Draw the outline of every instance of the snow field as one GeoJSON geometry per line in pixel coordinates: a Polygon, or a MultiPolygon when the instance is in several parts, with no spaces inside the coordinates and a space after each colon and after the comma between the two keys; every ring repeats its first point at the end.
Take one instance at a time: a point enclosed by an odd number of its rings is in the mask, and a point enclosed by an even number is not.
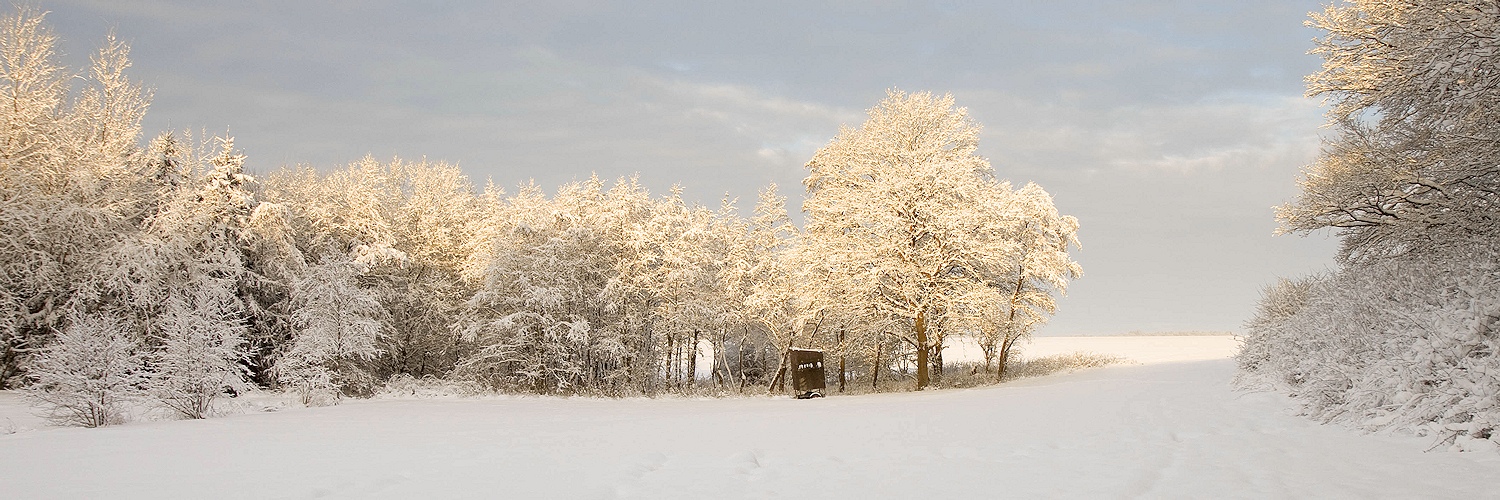
{"type": "MultiPolygon", "coordinates": [[[[1228,335],[1202,335],[1198,336],[1067,336],[1033,337],[1030,343],[1022,345],[1021,355],[1026,358],[1036,358],[1080,352],[1117,356],[1125,359],[1127,363],[1154,363],[1209,360],[1233,357],[1239,350],[1240,342],[1236,337],[1228,335]]],[[[982,350],[967,338],[961,338],[956,344],[944,350],[945,362],[983,362],[982,350]]]]}
{"type": "MultiPolygon", "coordinates": [[[[1236,393],[1228,385],[1235,363],[1222,359],[1125,365],[1025,380],[988,388],[797,400],[786,398],[702,399],[568,399],[531,397],[349,401],[337,407],[301,408],[196,421],[155,421],[99,429],[57,428],[0,435],[0,487],[9,498],[751,498],[831,497],[1198,498],[1500,498],[1491,478],[1500,477],[1500,454],[1423,453],[1425,438],[1361,434],[1342,427],[1322,425],[1292,414],[1290,400],[1272,393],[1236,393]]],[[[1200,347],[1179,349],[1179,356],[1206,355],[1200,347]]]]}

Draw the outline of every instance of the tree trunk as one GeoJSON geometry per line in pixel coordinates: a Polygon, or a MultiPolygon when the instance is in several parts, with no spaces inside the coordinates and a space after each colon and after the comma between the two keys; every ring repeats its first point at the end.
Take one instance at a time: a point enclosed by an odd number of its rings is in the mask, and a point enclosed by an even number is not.
{"type": "Polygon", "coordinates": [[[789,340],[787,345],[780,355],[777,372],[768,389],[768,393],[775,392],[785,392],[785,377],[787,370],[788,355],[793,343],[794,335],[789,335],[789,340]]]}
{"type": "Polygon", "coordinates": [[[698,352],[699,331],[695,329],[693,335],[692,342],[688,348],[689,354],[689,359],[687,373],[687,378],[690,385],[696,385],[696,371],[698,352]]]}
{"type": "Polygon", "coordinates": [[[1008,337],[1004,342],[997,358],[997,369],[996,382],[1002,382],[1007,368],[1010,351],[1016,339],[1008,337]]]}
{"type": "Polygon", "coordinates": [[[929,384],[929,348],[927,334],[927,324],[926,311],[920,311],[917,316],[914,325],[914,331],[916,343],[917,365],[917,369],[916,390],[920,391],[926,388],[929,384]]]}
{"type": "Polygon", "coordinates": [[[736,362],[740,378],[739,392],[743,393],[744,389],[748,383],[748,378],[745,372],[745,359],[746,343],[749,333],[748,327],[746,327],[741,339],[738,343],[735,354],[736,362]]]}
{"type": "Polygon", "coordinates": [[[1003,381],[1003,377],[1007,367],[1010,350],[1019,335],[1012,335],[1015,330],[1016,309],[1018,304],[1021,290],[1025,283],[1025,265],[1018,265],[1017,271],[1018,275],[1010,302],[1010,308],[1006,325],[1010,330],[1006,331],[997,362],[997,382],[1003,381]]]}
{"type": "Polygon", "coordinates": [[[846,349],[844,345],[844,339],[845,331],[840,328],[838,335],[839,351],[839,359],[838,390],[841,394],[845,391],[846,371],[846,349]]]}
{"type": "Polygon", "coordinates": [[[932,382],[936,383],[940,383],[944,373],[943,350],[943,334],[934,336],[933,354],[931,357],[931,362],[932,382]]]}
{"type": "Polygon", "coordinates": [[[666,373],[661,378],[666,381],[667,387],[675,386],[676,382],[676,341],[675,343],[676,336],[670,335],[666,335],[666,373]]]}
{"type": "Polygon", "coordinates": [[[711,374],[713,375],[715,385],[721,389],[727,388],[726,379],[732,377],[727,360],[723,358],[724,349],[721,347],[716,347],[714,351],[715,356],[714,360],[711,364],[711,374]]]}
{"type": "Polygon", "coordinates": [[[982,340],[979,342],[984,358],[984,370],[987,374],[990,372],[995,360],[997,347],[994,343],[987,340],[982,340]]]}
{"type": "Polygon", "coordinates": [[[872,365],[872,392],[878,392],[878,378],[881,367],[881,350],[883,338],[878,336],[877,341],[875,346],[874,361],[872,365]]]}

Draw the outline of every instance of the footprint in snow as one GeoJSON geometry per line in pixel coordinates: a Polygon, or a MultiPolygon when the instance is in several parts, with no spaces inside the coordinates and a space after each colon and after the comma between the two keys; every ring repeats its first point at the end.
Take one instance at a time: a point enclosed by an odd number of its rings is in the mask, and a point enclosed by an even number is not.
{"type": "Polygon", "coordinates": [[[633,476],[639,478],[661,469],[668,462],[668,457],[660,452],[645,454],[633,464],[629,469],[633,476]]]}
{"type": "Polygon", "coordinates": [[[733,465],[735,472],[741,475],[747,476],[751,479],[756,479],[760,477],[768,463],[767,456],[763,450],[752,450],[733,455],[729,461],[733,465]]]}

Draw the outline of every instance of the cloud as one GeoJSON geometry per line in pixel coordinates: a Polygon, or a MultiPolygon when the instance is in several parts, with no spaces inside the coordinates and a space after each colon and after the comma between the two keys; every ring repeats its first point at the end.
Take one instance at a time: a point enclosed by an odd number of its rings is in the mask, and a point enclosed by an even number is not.
{"type": "Polygon", "coordinates": [[[1114,158],[1112,165],[1119,168],[1164,170],[1188,174],[1232,168],[1262,169],[1290,161],[1304,161],[1316,153],[1321,113],[1313,101],[1299,97],[1260,99],[1250,98],[1231,99],[1217,98],[1194,104],[1149,108],[1128,108],[1111,117],[1107,134],[1109,148],[1104,154],[1114,158]]]}
{"type": "Polygon", "coordinates": [[[621,65],[600,65],[572,59],[545,48],[528,46],[495,56],[506,69],[477,68],[424,58],[370,63],[351,62],[336,70],[350,74],[343,78],[364,81],[344,93],[297,86],[274,86],[188,74],[171,75],[171,85],[158,86],[158,105],[148,117],[147,130],[205,124],[210,132],[220,132],[226,124],[249,154],[251,168],[263,170],[286,164],[307,163],[328,168],[366,155],[420,157],[458,162],[478,181],[488,177],[507,187],[531,179],[549,187],[596,172],[607,179],[639,173],[649,189],[663,192],[673,183],[684,183],[691,197],[713,204],[723,193],[749,200],[767,182],[796,186],[803,176],[801,165],[844,124],[858,124],[862,111],[784,96],[741,83],[693,80],[684,75],[621,65]]]}
{"type": "Polygon", "coordinates": [[[1012,172],[1027,173],[1058,170],[1086,173],[1108,170],[1159,171],[1186,175],[1241,168],[1263,169],[1269,166],[1304,161],[1316,152],[1321,115],[1315,102],[1298,96],[1225,94],[1183,103],[1130,103],[1108,108],[1069,103],[1065,101],[1040,102],[993,91],[980,90],[956,95],[985,126],[985,152],[995,155],[997,163],[1012,172]]]}

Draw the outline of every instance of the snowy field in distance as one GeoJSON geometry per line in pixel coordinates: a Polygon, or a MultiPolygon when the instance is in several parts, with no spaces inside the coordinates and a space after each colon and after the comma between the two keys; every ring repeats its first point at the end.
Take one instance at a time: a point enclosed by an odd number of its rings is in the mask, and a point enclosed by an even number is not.
{"type": "MultiPolygon", "coordinates": [[[[989,388],[797,400],[785,398],[705,399],[569,399],[536,397],[349,401],[339,406],[240,415],[201,421],[140,422],[104,429],[51,428],[0,435],[0,498],[805,498],[1140,497],[1499,498],[1500,454],[1425,452],[1426,438],[1363,434],[1340,427],[1320,425],[1292,414],[1287,398],[1267,393],[1237,393],[1227,385],[1235,367],[1220,344],[1198,338],[1097,337],[1038,341],[1028,353],[1087,351],[1131,357],[1143,362],[1025,380],[989,388]]],[[[0,392],[0,415],[14,415],[20,400],[0,392]]]]}
{"type": "MultiPolygon", "coordinates": [[[[1076,336],[1034,337],[1030,343],[1023,345],[1021,353],[1024,357],[1033,358],[1072,353],[1080,351],[1122,357],[1127,363],[1144,364],[1170,362],[1195,361],[1230,358],[1238,352],[1241,343],[1236,337],[1229,335],[1162,336],[1134,335],[1130,336],[1076,336]]],[[[983,362],[982,351],[968,339],[962,339],[945,350],[945,362],[969,361],[983,362]]]]}

